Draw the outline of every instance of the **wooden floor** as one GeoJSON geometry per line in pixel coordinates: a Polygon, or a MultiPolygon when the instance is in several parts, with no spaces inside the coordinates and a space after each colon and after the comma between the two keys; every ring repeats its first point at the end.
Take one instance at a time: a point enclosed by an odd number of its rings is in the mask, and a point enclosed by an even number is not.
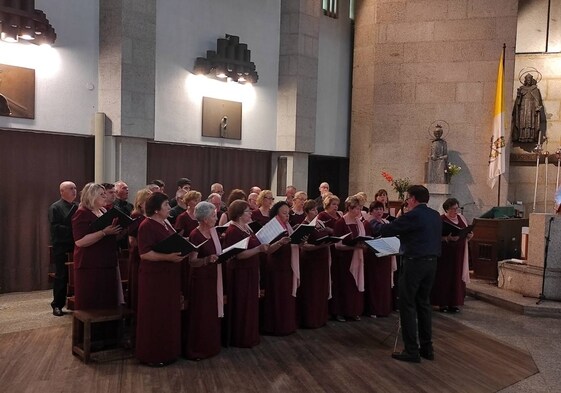
{"type": "Polygon", "coordinates": [[[217,357],[197,362],[182,360],[164,368],[151,368],[139,365],[134,358],[85,365],[71,354],[71,325],[44,328],[0,335],[0,389],[4,392],[48,393],[53,392],[198,392],[489,392],[497,391],[538,372],[532,358],[526,353],[454,321],[452,316],[434,314],[434,331],[436,360],[413,364],[395,361],[391,357],[396,332],[397,316],[343,323],[331,322],[324,328],[313,330],[300,330],[289,337],[262,337],[262,344],[252,349],[225,348],[217,357]]]}

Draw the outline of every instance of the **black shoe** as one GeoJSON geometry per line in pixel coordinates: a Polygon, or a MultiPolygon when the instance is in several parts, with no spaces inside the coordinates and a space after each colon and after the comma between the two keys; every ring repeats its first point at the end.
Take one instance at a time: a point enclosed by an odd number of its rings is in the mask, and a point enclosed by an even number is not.
{"type": "Polygon", "coordinates": [[[449,312],[449,308],[447,307],[445,307],[441,306],[440,308],[439,306],[439,311],[442,312],[446,313],[449,312]]]}
{"type": "Polygon", "coordinates": [[[413,355],[415,354],[410,354],[404,351],[400,352],[396,352],[392,353],[392,358],[402,361],[416,363],[420,363],[421,359],[419,354],[413,355]]]}
{"type": "Polygon", "coordinates": [[[64,315],[64,313],[61,308],[57,307],[53,307],[53,315],[59,317],[60,317],[64,315]]]}
{"type": "Polygon", "coordinates": [[[459,313],[460,311],[461,310],[457,307],[448,307],[448,312],[451,313],[459,313]]]}
{"type": "Polygon", "coordinates": [[[423,350],[421,349],[419,353],[422,358],[429,360],[434,360],[434,351],[432,350],[423,350]]]}
{"type": "Polygon", "coordinates": [[[335,318],[335,320],[339,321],[340,322],[346,322],[346,320],[343,316],[339,315],[338,314],[335,318]]]}

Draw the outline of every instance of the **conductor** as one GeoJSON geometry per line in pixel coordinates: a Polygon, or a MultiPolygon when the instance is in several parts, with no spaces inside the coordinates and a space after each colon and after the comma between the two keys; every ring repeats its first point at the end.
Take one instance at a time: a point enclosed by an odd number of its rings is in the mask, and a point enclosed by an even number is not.
{"type": "Polygon", "coordinates": [[[399,308],[403,342],[405,347],[403,351],[392,353],[393,358],[402,361],[419,363],[422,357],[429,360],[434,360],[434,354],[432,342],[432,329],[430,296],[437,265],[437,258],[441,253],[441,243],[442,221],[438,212],[428,207],[429,195],[428,189],[420,185],[412,185],[407,190],[408,195],[407,200],[409,211],[388,224],[377,225],[373,226],[374,233],[384,237],[399,236],[401,243],[402,265],[399,280],[399,308]],[[419,338],[419,344],[417,340],[417,330],[419,338]]]}

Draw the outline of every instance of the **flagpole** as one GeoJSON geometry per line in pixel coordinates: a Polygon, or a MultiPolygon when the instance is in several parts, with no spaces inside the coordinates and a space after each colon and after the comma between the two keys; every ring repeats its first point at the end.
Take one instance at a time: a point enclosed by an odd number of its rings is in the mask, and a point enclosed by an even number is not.
{"type": "Polygon", "coordinates": [[[500,206],[500,202],[501,188],[501,176],[499,173],[498,180],[498,193],[497,206],[500,206]]]}

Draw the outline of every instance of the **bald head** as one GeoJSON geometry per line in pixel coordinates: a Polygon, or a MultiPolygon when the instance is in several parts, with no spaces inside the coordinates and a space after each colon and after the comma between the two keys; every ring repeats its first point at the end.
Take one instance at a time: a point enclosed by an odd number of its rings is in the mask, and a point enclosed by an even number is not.
{"type": "Polygon", "coordinates": [[[77,193],[76,185],[73,182],[69,181],[65,181],[61,183],[59,187],[60,193],[62,199],[68,202],[71,202],[75,200],[77,193]]]}

